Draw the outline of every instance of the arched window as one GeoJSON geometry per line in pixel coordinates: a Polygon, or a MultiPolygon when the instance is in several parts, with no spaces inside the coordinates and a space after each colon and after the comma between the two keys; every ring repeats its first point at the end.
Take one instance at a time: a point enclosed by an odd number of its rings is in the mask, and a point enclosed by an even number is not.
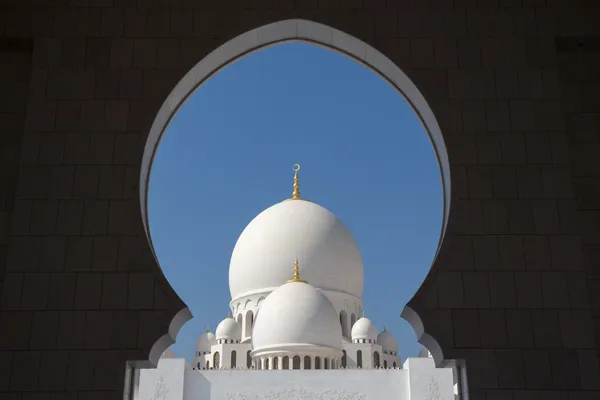
{"type": "Polygon", "coordinates": [[[315,369],[318,370],[321,368],[321,362],[320,357],[315,357],[315,369]]]}
{"type": "Polygon", "coordinates": [[[350,329],[352,328],[356,321],[356,317],[354,313],[352,313],[350,319],[350,329]]]}
{"type": "Polygon", "coordinates": [[[304,369],[306,370],[310,370],[311,368],[311,358],[309,356],[305,356],[304,359],[304,369]]]}
{"type": "Polygon", "coordinates": [[[329,369],[329,360],[328,358],[324,358],[324,369],[327,369],[325,370],[329,369]]]}
{"type": "Polygon", "coordinates": [[[244,333],[245,337],[247,337],[251,336],[252,332],[253,323],[254,315],[251,309],[246,313],[245,320],[245,326],[244,333]]]}
{"type": "Polygon", "coordinates": [[[289,358],[288,356],[284,356],[282,362],[282,367],[284,370],[288,370],[289,368],[289,358]]]}
{"type": "Polygon", "coordinates": [[[396,362],[393,362],[393,367],[396,368],[397,366],[396,362]]]}
{"type": "Polygon", "coordinates": [[[362,352],[363,351],[359,350],[357,352],[357,366],[358,368],[362,368],[362,352]]]}
{"type": "Polygon", "coordinates": [[[234,349],[231,353],[231,368],[236,368],[237,356],[237,354],[235,350],[234,349]]]}
{"type": "Polygon", "coordinates": [[[386,368],[388,368],[388,364],[387,360],[384,360],[384,368],[388,369],[386,368]]]}
{"type": "Polygon", "coordinates": [[[269,369],[270,365],[269,360],[268,358],[265,358],[264,362],[265,368],[263,369],[269,370],[270,368],[269,369]]]}
{"type": "Polygon", "coordinates": [[[200,369],[201,369],[201,365],[199,361],[197,364],[197,368],[200,369]]]}
{"type": "Polygon", "coordinates": [[[241,325],[240,326],[242,325],[242,321],[243,317],[241,313],[239,315],[238,313],[237,319],[237,323],[241,325]]]}
{"type": "Polygon", "coordinates": [[[347,354],[345,350],[343,350],[343,354],[341,362],[342,367],[345,368],[346,368],[347,364],[347,354]]]}
{"type": "Polygon", "coordinates": [[[273,362],[273,369],[278,370],[279,368],[279,357],[274,357],[273,362]]]}
{"type": "Polygon", "coordinates": [[[346,337],[348,337],[348,321],[347,314],[345,310],[342,310],[340,313],[340,322],[342,330],[342,335],[346,337]]]}
{"type": "Polygon", "coordinates": [[[252,364],[252,359],[250,353],[251,355],[251,350],[248,350],[247,353],[247,361],[246,359],[247,368],[251,368],[252,364]]]}
{"type": "Polygon", "coordinates": [[[375,351],[373,355],[373,366],[374,368],[378,368],[380,365],[380,356],[379,352],[375,351]]]}
{"type": "Polygon", "coordinates": [[[206,360],[206,369],[209,369],[210,367],[210,365],[209,360],[206,360]]]}
{"type": "Polygon", "coordinates": [[[294,356],[293,359],[293,369],[298,370],[300,369],[301,361],[301,360],[300,356],[294,356]]]}
{"type": "Polygon", "coordinates": [[[215,369],[219,369],[220,367],[220,354],[219,352],[215,352],[213,356],[213,368],[215,369]]]}

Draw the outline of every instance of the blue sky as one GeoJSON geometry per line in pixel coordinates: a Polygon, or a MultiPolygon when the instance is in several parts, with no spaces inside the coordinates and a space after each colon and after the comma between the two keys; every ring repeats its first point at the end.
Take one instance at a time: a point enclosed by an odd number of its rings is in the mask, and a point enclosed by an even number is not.
{"type": "Polygon", "coordinates": [[[405,304],[415,293],[430,268],[438,242],[442,218],[442,191],[438,165],[430,141],[412,109],[395,90],[373,72],[343,55],[307,43],[285,43],[256,52],[223,69],[198,89],[177,113],[163,137],[152,168],[149,195],[149,216],[151,233],[157,256],[168,280],[190,308],[194,316],[181,330],[173,349],[177,355],[192,358],[196,337],[209,327],[213,332],[219,322],[227,316],[230,298],[228,286],[229,259],[238,236],[249,222],[264,209],[289,197],[292,190],[292,164],[301,163],[301,195],[329,209],[345,222],[354,235],[362,255],[365,269],[364,305],[367,316],[381,329],[385,324],[399,341],[399,354],[404,357],[416,355],[420,347],[410,325],[399,316],[405,304]]]}

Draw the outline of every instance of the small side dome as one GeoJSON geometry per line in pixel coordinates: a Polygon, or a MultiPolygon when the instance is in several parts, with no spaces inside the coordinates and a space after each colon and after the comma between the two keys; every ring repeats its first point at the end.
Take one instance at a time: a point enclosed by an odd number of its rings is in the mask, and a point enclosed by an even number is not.
{"type": "Polygon", "coordinates": [[[237,341],[241,340],[241,328],[239,324],[235,320],[230,317],[225,319],[217,326],[215,334],[216,340],[233,340],[237,341]]]}
{"type": "Polygon", "coordinates": [[[352,328],[351,332],[352,340],[363,340],[375,341],[377,338],[377,330],[373,322],[369,319],[363,316],[363,317],[356,321],[352,328]]]}
{"type": "Polygon", "coordinates": [[[211,346],[215,344],[216,340],[215,335],[208,330],[207,331],[200,335],[196,343],[196,351],[201,353],[204,352],[210,352],[211,350],[211,346]]]}
{"type": "Polygon", "coordinates": [[[388,352],[397,353],[398,349],[398,343],[394,336],[385,329],[378,335],[377,339],[377,343],[382,346],[384,352],[388,352]]]}

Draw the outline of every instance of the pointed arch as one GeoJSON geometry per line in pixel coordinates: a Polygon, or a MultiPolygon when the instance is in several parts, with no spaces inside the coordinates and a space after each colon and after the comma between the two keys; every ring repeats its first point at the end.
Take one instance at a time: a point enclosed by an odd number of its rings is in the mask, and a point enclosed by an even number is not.
{"type": "Polygon", "coordinates": [[[284,356],[282,362],[282,369],[287,370],[289,369],[289,356],[284,356]]]}
{"type": "Polygon", "coordinates": [[[357,350],[357,366],[358,368],[362,368],[362,352],[361,350],[357,350]]]}
{"type": "Polygon", "coordinates": [[[251,368],[252,364],[251,350],[248,350],[246,354],[246,364],[247,368],[251,368]]]}
{"type": "Polygon", "coordinates": [[[310,356],[305,356],[304,359],[304,369],[306,370],[310,370],[311,368],[311,360],[310,356]]]}
{"type": "Polygon", "coordinates": [[[215,369],[219,369],[220,367],[220,354],[218,351],[214,353],[213,358],[213,368],[215,369]]]}
{"type": "Polygon", "coordinates": [[[300,356],[297,356],[297,355],[293,357],[293,369],[295,370],[299,370],[301,365],[301,360],[300,356]]]}
{"type": "Polygon", "coordinates": [[[230,360],[231,368],[236,368],[237,360],[237,353],[234,349],[231,353],[230,360]]]}
{"type": "MultiPolygon", "coordinates": [[[[154,252],[148,217],[148,191],[151,167],[161,138],[174,114],[190,95],[195,90],[225,66],[248,54],[273,44],[294,41],[306,41],[341,53],[366,66],[379,75],[399,92],[411,106],[423,125],[432,143],[440,169],[443,194],[441,230],[437,248],[432,263],[437,259],[448,223],[451,194],[449,158],[440,128],[432,109],[418,89],[406,74],[384,55],[372,46],[350,35],[331,27],[307,20],[291,19],[268,24],[249,31],[234,38],[213,51],[191,69],[178,83],[161,106],[148,134],[141,160],[139,191],[142,222],[151,250],[154,252]]],[[[441,364],[443,357],[440,346],[423,328],[421,319],[411,307],[405,306],[402,315],[413,327],[420,342],[430,348],[436,364],[441,364]]],[[[180,328],[192,315],[187,308],[181,310],[186,318],[173,318],[169,332],[159,339],[150,351],[149,358],[151,365],[156,365],[158,359],[165,349],[173,343],[180,328]]],[[[436,280],[430,269],[419,291],[425,290],[424,286],[436,280]]],[[[262,298],[256,303],[260,305],[262,298]]]]}

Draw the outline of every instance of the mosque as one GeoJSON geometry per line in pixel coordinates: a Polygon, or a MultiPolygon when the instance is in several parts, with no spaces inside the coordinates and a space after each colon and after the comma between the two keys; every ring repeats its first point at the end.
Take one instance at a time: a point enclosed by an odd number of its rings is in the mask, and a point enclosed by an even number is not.
{"type": "Polygon", "coordinates": [[[403,365],[398,354],[398,342],[385,328],[379,333],[373,322],[364,315],[362,298],[364,274],[362,259],[352,233],[332,212],[300,196],[299,167],[297,163],[294,167],[293,196],[268,208],[251,221],[241,234],[232,253],[229,271],[230,315],[218,324],[214,334],[208,330],[199,336],[191,366],[183,359],[176,359],[169,349],[163,354],[156,369],[142,370],[138,378],[137,397],[142,400],[224,399],[228,400],[289,399],[357,399],[417,399],[448,400],[457,398],[455,370],[448,368],[436,368],[431,357],[426,351],[419,357],[407,359],[403,365]]]}

